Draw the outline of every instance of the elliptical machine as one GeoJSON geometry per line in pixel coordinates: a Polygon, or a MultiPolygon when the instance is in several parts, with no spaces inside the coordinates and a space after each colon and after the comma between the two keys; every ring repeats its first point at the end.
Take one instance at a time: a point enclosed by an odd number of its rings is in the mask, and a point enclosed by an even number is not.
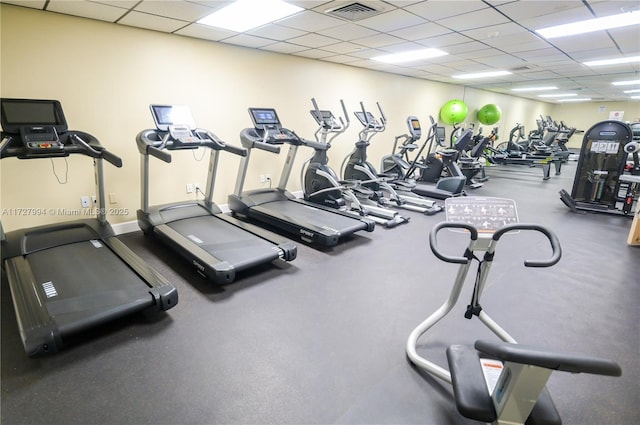
{"type": "MultiPolygon", "coordinates": [[[[445,149],[432,153],[433,142],[436,141],[437,146],[445,147],[445,137],[444,128],[438,126],[434,119],[430,116],[431,123],[425,141],[405,173],[405,179],[410,178],[418,172],[418,180],[413,191],[420,195],[441,199],[445,199],[450,197],[466,195],[464,189],[466,178],[455,162],[456,150],[445,149]],[[450,168],[449,177],[443,177],[444,168],[450,168]],[[420,156],[427,146],[427,155],[424,159],[420,156]],[[434,185],[428,183],[436,183],[434,185]]],[[[417,140],[421,135],[421,127],[416,117],[409,129],[417,140]]],[[[457,142],[463,143],[471,137],[471,130],[467,129],[457,142]]]]}
{"type": "Polygon", "coordinates": [[[303,189],[305,200],[324,206],[338,209],[357,216],[366,216],[385,227],[390,228],[402,223],[408,222],[409,218],[401,216],[398,212],[375,205],[367,199],[373,195],[373,190],[363,187],[361,181],[341,181],[332,168],[328,166],[327,152],[335,138],[346,131],[350,123],[343,100],[340,101],[345,118],[340,117],[338,122],[330,110],[320,110],[315,99],[311,99],[314,109],[309,111],[319,126],[314,136],[318,144],[314,145],[314,154],[303,165],[301,169],[301,185],[303,189]]]}
{"type": "Polygon", "coordinates": [[[535,231],[545,236],[551,245],[552,253],[550,258],[541,260],[527,260],[523,263],[528,267],[549,267],[557,263],[561,256],[560,244],[554,233],[540,225],[519,223],[514,200],[495,198],[467,197],[446,199],[445,204],[447,221],[436,224],[430,233],[429,240],[432,252],[440,260],[459,265],[459,269],[449,297],[438,309],[412,331],[407,341],[406,350],[409,359],[416,367],[452,385],[457,409],[464,416],[471,419],[496,425],[509,424],[562,424],[561,419],[545,385],[553,370],[574,373],[586,373],[610,376],[620,376],[622,371],[616,362],[605,359],[565,354],[517,344],[516,340],[485,312],[481,304],[481,299],[499,240],[506,234],[522,231],[535,231]],[[418,344],[418,340],[453,310],[458,301],[473,259],[479,262],[471,300],[464,314],[465,319],[471,319],[475,316],[502,341],[476,340],[473,344],[448,346],[446,352],[449,369],[445,368],[421,356],[417,351],[424,349],[425,343],[418,344]],[[438,244],[438,235],[442,229],[465,231],[469,234],[469,243],[462,256],[453,256],[442,251],[438,244]],[[481,251],[485,255],[480,259],[481,251]]]}
{"type": "Polygon", "coordinates": [[[346,181],[352,180],[361,181],[363,186],[373,190],[373,199],[384,206],[388,205],[426,214],[432,215],[443,210],[434,201],[428,200],[407,192],[399,193],[392,184],[398,177],[394,175],[379,174],[373,165],[367,161],[366,149],[370,145],[370,141],[376,134],[384,131],[386,127],[386,118],[378,102],[377,106],[381,116],[379,122],[370,112],[366,111],[363,102],[360,102],[361,110],[354,113],[364,128],[359,132],[359,139],[356,143],[354,149],[343,161],[341,167],[341,173],[346,181]]]}

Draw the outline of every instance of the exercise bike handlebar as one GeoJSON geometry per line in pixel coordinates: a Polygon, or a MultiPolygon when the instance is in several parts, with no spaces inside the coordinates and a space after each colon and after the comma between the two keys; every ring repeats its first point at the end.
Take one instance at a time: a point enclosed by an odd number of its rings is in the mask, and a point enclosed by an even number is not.
{"type": "Polygon", "coordinates": [[[442,253],[439,248],[437,242],[437,235],[439,231],[446,228],[453,229],[464,229],[470,232],[470,238],[473,242],[478,239],[478,232],[475,226],[467,223],[459,222],[440,222],[435,225],[430,232],[429,239],[431,249],[435,256],[439,259],[446,262],[458,264],[467,264],[470,260],[469,258],[462,256],[464,257],[453,256],[442,253]]]}
{"type": "Polygon", "coordinates": [[[537,224],[515,223],[500,228],[493,234],[492,239],[497,242],[503,235],[511,231],[518,230],[530,230],[540,232],[549,240],[552,251],[552,255],[549,259],[539,260],[525,260],[523,264],[527,267],[549,267],[554,265],[561,259],[561,249],[559,241],[555,233],[543,226],[537,224]]]}
{"type": "MultiPolygon", "coordinates": [[[[542,233],[550,242],[552,253],[550,259],[536,260],[525,260],[523,264],[527,267],[549,267],[554,265],[561,259],[561,249],[559,241],[556,235],[551,231],[543,226],[536,224],[517,223],[508,225],[502,227],[493,233],[492,238],[496,243],[505,233],[518,230],[529,231],[536,231],[542,233]]],[[[478,239],[478,231],[476,227],[471,224],[460,222],[442,222],[435,225],[431,231],[429,239],[431,249],[435,256],[442,261],[459,264],[466,264],[471,260],[466,256],[461,257],[448,255],[441,252],[437,243],[437,235],[439,231],[445,228],[456,229],[463,229],[468,230],[471,234],[470,238],[473,242],[478,239]]]]}

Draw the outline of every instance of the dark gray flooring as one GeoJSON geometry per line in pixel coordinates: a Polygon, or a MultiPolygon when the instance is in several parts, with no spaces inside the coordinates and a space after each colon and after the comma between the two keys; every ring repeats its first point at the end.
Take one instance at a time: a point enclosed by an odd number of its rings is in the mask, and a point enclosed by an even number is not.
{"type": "MultiPolygon", "coordinates": [[[[334,249],[322,251],[299,244],[298,259],[291,264],[243,273],[231,286],[215,287],[198,277],[192,268],[167,249],[138,232],[122,236],[123,241],[178,286],[180,305],[159,317],[136,316],[94,331],[74,341],[62,353],[46,359],[27,359],[22,350],[6,280],[2,282],[1,423],[84,424],[297,424],[301,423],[470,424],[456,412],[449,386],[417,372],[406,360],[405,345],[409,332],[446,298],[457,269],[434,258],[428,247],[429,230],[443,215],[428,217],[409,212],[412,222],[395,229],[381,229],[352,238],[334,249]]],[[[563,247],[563,260],[549,269],[525,269],[522,260],[546,255],[545,241],[523,233],[500,241],[483,307],[522,343],[616,359],[624,370],[621,378],[555,373],[547,385],[566,424],[640,424],[639,315],[638,269],[640,249],[625,245],[631,221],[624,217],[571,214],[558,198],[559,188],[571,189],[573,164],[560,176],[543,183],[540,170],[513,166],[488,170],[493,179],[471,194],[514,198],[518,203],[521,221],[542,223],[556,231],[563,247]]],[[[477,320],[464,320],[462,304],[451,316],[433,331],[420,352],[443,363],[445,346],[490,336],[477,320]]],[[[451,243],[443,237],[442,244],[456,253],[456,235],[451,233],[451,243]]],[[[465,306],[470,292],[463,293],[465,306]]]]}

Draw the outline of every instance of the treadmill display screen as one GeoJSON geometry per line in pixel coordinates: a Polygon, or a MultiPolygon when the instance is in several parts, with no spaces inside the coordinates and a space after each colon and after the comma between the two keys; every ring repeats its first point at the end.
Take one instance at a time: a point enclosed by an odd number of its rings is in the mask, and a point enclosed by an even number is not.
{"type": "Polygon", "coordinates": [[[17,133],[21,127],[28,126],[55,126],[57,133],[65,132],[67,129],[67,124],[60,103],[55,100],[38,100],[1,98],[0,101],[0,114],[2,127],[6,132],[13,133],[17,133]]]}
{"type": "Polygon", "coordinates": [[[269,108],[250,108],[249,111],[253,122],[255,127],[272,126],[277,125],[281,125],[275,109],[269,108]]]}
{"type": "Polygon", "coordinates": [[[437,128],[436,126],[436,139],[440,141],[444,141],[446,138],[445,131],[445,127],[438,126],[437,128]]]}
{"type": "Polygon", "coordinates": [[[417,120],[419,119],[411,119],[410,122],[411,128],[416,131],[420,131],[421,129],[420,122],[417,120]]]}
{"type": "Polygon", "coordinates": [[[169,126],[179,125],[182,126],[187,126],[192,130],[196,128],[194,119],[193,118],[189,107],[184,105],[150,105],[152,115],[157,128],[162,131],[168,131],[169,126]]]}

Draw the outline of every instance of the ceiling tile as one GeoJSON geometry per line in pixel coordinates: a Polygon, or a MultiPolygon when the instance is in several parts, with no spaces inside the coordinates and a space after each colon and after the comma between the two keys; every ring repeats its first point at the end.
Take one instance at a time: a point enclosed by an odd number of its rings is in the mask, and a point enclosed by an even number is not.
{"type": "Polygon", "coordinates": [[[140,0],[90,0],[90,2],[97,3],[105,4],[111,6],[127,9],[130,9],[134,7],[139,1],[140,0]]]}
{"type": "Polygon", "coordinates": [[[283,41],[292,38],[301,36],[307,33],[306,32],[292,28],[287,27],[275,24],[268,24],[247,32],[248,34],[270,39],[283,41]]]}
{"type": "Polygon", "coordinates": [[[409,40],[422,39],[441,35],[451,33],[451,30],[433,22],[425,23],[404,28],[390,32],[391,35],[409,40]]]}
{"type": "Polygon", "coordinates": [[[128,10],[108,5],[99,3],[94,3],[83,1],[76,1],[72,2],[68,1],[53,1],[49,3],[47,10],[55,12],[110,22],[115,22],[127,12],[128,10]]]}
{"type": "Polygon", "coordinates": [[[339,40],[329,37],[324,36],[317,34],[310,33],[302,36],[289,39],[288,42],[308,47],[315,48],[336,44],[339,40]]]}
{"type": "Polygon", "coordinates": [[[444,35],[422,39],[416,40],[416,42],[424,45],[429,47],[442,48],[446,51],[446,46],[449,46],[473,41],[473,40],[459,33],[450,33],[444,35]]]}
{"type": "Polygon", "coordinates": [[[286,18],[277,21],[277,24],[305,31],[310,32],[315,32],[344,24],[344,21],[312,11],[307,10],[286,18]]]}
{"type": "Polygon", "coordinates": [[[487,28],[488,33],[492,30],[493,26],[509,22],[508,18],[491,8],[487,8],[462,15],[458,15],[448,18],[438,20],[438,24],[456,31],[465,31],[477,28],[487,28]]]}
{"type": "Polygon", "coordinates": [[[588,38],[583,35],[578,35],[571,37],[564,37],[551,40],[551,44],[557,47],[563,51],[570,54],[573,52],[596,49],[615,49],[615,45],[611,39],[605,31],[601,31],[590,34],[588,38]]]}
{"type": "Polygon", "coordinates": [[[204,39],[208,40],[217,41],[230,37],[238,33],[234,32],[200,24],[191,24],[175,32],[175,34],[187,36],[204,39]]]}
{"type": "Polygon", "coordinates": [[[377,35],[353,40],[354,43],[361,44],[365,46],[374,48],[379,47],[387,46],[400,43],[405,42],[405,40],[386,34],[379,34],[377,35]]]}
{"type": "Polygon", "coordinates": [[[271,40],[246,34],[240,34],[224,39],[223,42],[225,43],[238,45],[246,47],[257,48],[265,46],[271,44],[273,44],[273,40],[271,40]]]}
{"type": "Polygon", "coordinates": [[[354,52],[361,51],[368,48],[361,45],[347,42],[342,42],[322,47],[324,50],[332,52],[340,55],[347,54],[354,52]]]}
{"type": "MultiPolygon", "coordinates": [[[[487,8],[487,5],[480,1],[462,0],[450,1],[452,0],[431,0],[417,3],[417,4],[405,7],[405,10],[418,15],[430,21],[438,22],[439,20],[453,16],[467,13],[487,8]]],[[[469,15],[467,19],[472,18],[469,15]]]]}
{"type": "Polygon", "coordinates": [[[117,22],[120,24],[165,32],[173,32],[186,25],[186,22],[159,16],[134,11],[132,11],[117,22]]]}
{"type": "Polygon", "coordinates": [[[10,4],[26,7],[37,9],[43,9],[47,1],[43,0],[2,0],[1,3],[5,3],[10,4]]]}
{"type": "Polygon", "coordinates": [[[380,32],[354,24],[344,24],[337,26],[319,31],[315,31],[319,34],[335,38],[341,40],[345,41],[349,41],[360,38],[368,37],[380,34],[380,32]]]}
{"type": "Polygon", "coordinates": [[[296,56],[301,56],[314,59],[321,59],[327,57],[335,56],[334,53],[333,53],[319,49],[307,49],[309,50],[305,50],[298,52],[295,53],[296,56]]]}
{"type": "Polygon", "coordinates": [[[377,30],[378,31],[387,32],[397,30],[411,26],[426,23],[426,20],[420,17],[401,9],[397,9],[358,21],[359,25],[377,30]]]}
{"type": "Polygon", "coordinates": [[[196,21],[212,13],[214,10],[201,4],[184,1],[174,0],[165,0],[161,1],[143,1],[136,6],[134,10],[155,15],[188,21],[196,21]]]}
{"type": "Polygon", "coordinates": [[[306,47],[293,44],[285,42],[279,42],[271,44],[261,47],[262,50],[267,50],[280,53],[293,54],[307,49],[306,47]]]}
{"type": "Polygon", "coordinates": [[[332,56],[324,58],[323,59],[323,60],[332,62],[336,63],[349,64],[352,62],[355,62],[361,60],[360,58],[356,58],[352,56],[348,55],[335,55],[337,56],[332,56]]]}

